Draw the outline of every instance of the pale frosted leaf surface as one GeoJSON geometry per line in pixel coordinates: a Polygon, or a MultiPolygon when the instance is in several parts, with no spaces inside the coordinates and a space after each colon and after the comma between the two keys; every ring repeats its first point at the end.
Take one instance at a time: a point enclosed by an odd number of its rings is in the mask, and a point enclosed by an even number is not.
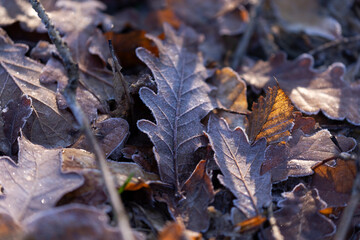
{"type": "Polygon", "coordinates": [[[55,206],[58,200],[66,193],[72,191],[82,185],[83,181],[82,177],[74,173],[65,174],[61,172],[61,149],[47,149],[39,145],[35,145],[23,137],[19,139],[19,155],[18,164],[15,164],[10,158],[6,157],[0,158],[0,182],[4,189],[4,194],[0,198],[0,212],[6,213],[13,217],[14,220],[19,222],[37,212],[45,210],[55,206]]]}
{"type": "Polygon", "coordinates": [[[28,120],[24,128],[25,135],[33,142],[47,146],[66,146],[70,144],[74,141],[76,131],[73,126],[75,122],[73,117],[69,112],[59,110],[56,103],[56,94],[51,90],[42,86],[39,81],[40,74],[44,66],[24,56],[29,47],[22,44],[14,44],[4,31],[0,29],[0,107],[4,109],[7,103],[12,100],[20,99],[23,94],[29,96],[32,100],[33,113],[28,120]]]}
{"type": "MultiPolygon", "coordinates": [[[[326,208],[327,204],[320,198],[316,189],[308,189],[301,183],[294,187],[294,188],[291,192],[287,192],[282,194],[285,199],[279,202],[278,205],[281,209],[273,213],[282,235],[287,239],[303,240],[312,239],[323,239],[334,234],[336,228],[333,222],[323,215],[319,213],[320,210],[326,208]]],[[[273,240],[273,234],[267,235],[273,240]]],[[[269,232],[272,230],[268,229],[266,230],[269,232]]]]}
{"type": "Polygon", "coordinates": [[[178,191],[181,186],[188,178],[195,168],[196,164],[192,159],[193,152],[199,147],[204,145],[205,141],[203,134],[204,127],[199,121],[213,108],[208,95],[210,88],[204,81],[208,76],[208,72],[204,66],[201,55],[196,52],[197,35],[192,29],[183,27],[176,31],[168,25],[164,25],[165,37],[164,41],[154,37],[150,37],[155,43],[159,50],[159,59],[143,48],[137,48],[137,55],[151,70],[154,76],[158,89],[157,94],[148,88],[144,87],[140,89],[140,96],[143,101],[151,110],[155,118],[156,123],[146,120],[140,120],[137,124],[140,130],[147,133],[154,145],[154,151],[156,159],[158,163],[161,180],[166,183],[174,185],[178,191]]]}
{"type": "Polygon", "coordinates": [[[344,80],[344,73],[346,70],[342,63],[335,63],[330,66],[324,71],[317,70],[313,68],[313,57],[307,54],[303,54],[293,61],[287,61],[285,55],[283,53],[272,56],[267,62],[261,61],[257,62],[251,69],[241,74],[241,77],[247,82],[256,88],[263,88],[267,86],[275,84],[274,77],[277,79],[280,86],[289,97],[293,104],[302,112],[308,114],[316,114],[321,110],[329,119],[342,120],[346,118],[349,122],[356,125],[360,125],[360,84],[355,84],[351,85],[344,80]]]}
{"type": "Polygon", "coordinates": [[[266,141],[264,137],[251,146],[244,131],[240,128],[236,128],[234,131],[230,130],[226,122],[222,119],[218,119],[211,116],[209,120],[207,133],[212,147],[215,153],[215,160],[222,173],[220,180],[226,187],[230,189],[237,199],[233,202],[247,217],[253,217],[259,214],[262,207],[268,205],[271,201],[271,177],[268,172],[260,176],[260,169],[264,159],[264,153],[266,146],[266,141]]]}
{"type": "MultiPolygon", "coordinates": [[[[310,136],[305,135],[299,128],[292,133],[292,137],[287,144],[272,145],[267,148],[265,154],[266,159],[262,167],[262,172],[271,171],[272,181],[275,182],[286,180],[289,176],[296,177],[310,175],[314,173],[312,169],[314,166],[329,158],[336,158],[341,153],[337,146],[331,141],[331,133],[327,130],[321,130],[310,136]]],[[[339,144],[343,151],[348,152],[352,151],[356,145],[356,141],[349,137],[340,136],[336,137],[339,144]]]]}

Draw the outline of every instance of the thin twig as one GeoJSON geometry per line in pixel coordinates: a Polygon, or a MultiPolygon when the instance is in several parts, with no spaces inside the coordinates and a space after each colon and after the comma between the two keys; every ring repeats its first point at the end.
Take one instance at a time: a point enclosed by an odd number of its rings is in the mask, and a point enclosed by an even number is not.
{"type": "Polygon", "coordinates": [[[346,207],[342,215],[338,229],[335,235],[334,240],[341,240],[346,239],[346,236],[351,225],[351,222],[353,218],[353,215],[359,204],[360,198],[360,163],[359,146],[357,146],[357,156],[356,160],[357,172],[356,177],[353,183],[353,187],[351,196],[347,206],[346,207]]]}
{"type": "MultiPolygon", "coordinates": [[[[110,53],[111,53],[113,62],[112,69],[113,67],[113,72],[115,80],[118,79],[122,86],[122,87],[124,90],[125,95],[127,103],[130,109],[130,116],[132,124],[135,125],[134,120],[135,120],[134,115],[133,100],[129,92],[129,88],[128,85],[125,80],[124,77],[121,72],[122,67],[121,66],[115,54],[113,46],[111,40],[108,40],[110,53]],[[117,76],[116,74],[117,71],[117,76]],[[116,72],[115,70],[116,68],[116,72]]],[[[114,82],[114,86],[116,85],[114,82]]]]}
{"type": "Polygon", "coordinates": [[[329,48],[335,47],[342,44],[348,44],[353,42],[360,41],[360,35],[355,35],[357,36],[349,37],[345,37],[332,41],[326,43],[308,52],[308,54],[313,55],[317,54],[317,53],[325,50],[329,48]]]}
{"type": "Polygon", "coordinates": [[[257,4],[253,7],[250,13],[250,21],[244,34],[237,46],[232,60],[232,68],[235,69],[240,65],[245,54],[250,39],[253,33],[255,28],[255,24],[259,15],[261,7],[264,1],[265,0],[258,0],[257,4]]]}
{"type": "Polygon", "coordinates": [[[115,221],[116,221],[121,234],[123,235],[123,239],[133,240],[134,238],[124,207],[116,190],[115,184],[106,162],[103,152],[91,130],[89,122],[76,100],[76,89],[78,85],[79,77],[79,69],[72,57],[69,49],[65,42],[61,39],[60,35],[46,13],[41,3],[37,0],[29,0],[33,8],[38,14],[47,29],[50,38],[55,45],[64,63],[69,80],[67,85],[63,93],[66,99],[68,105],[77,121],[80,125],[93,149],[97,161],[101,170],[107,192],[109,195],[111,203],[113,207],[115,221]]]}
{"type": "Polygon", "coordinates": [[[274,239],[279,240],[284,240],[284,238],[277,224],[276,225],[276,220],[273,213],[273,203],[270,203],[269,207],[268,208],[268,212],[269,222],[272,229],[272,235],[274,239]]]}

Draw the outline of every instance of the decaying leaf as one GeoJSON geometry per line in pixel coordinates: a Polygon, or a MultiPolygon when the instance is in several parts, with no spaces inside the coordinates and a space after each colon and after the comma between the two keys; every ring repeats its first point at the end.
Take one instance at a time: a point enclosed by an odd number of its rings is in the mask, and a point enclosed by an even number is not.
{"type": "Polygon", "coordinates": [[[27,230],[27,237],[30,239],[42,240],[51,239],[55,240],[70,239],[78,239],[80,235],[82,239],[88,239],[92,240],[101,239],[123,239],[121,234],[119,232],[118,228],[111,227],[108,223],[109,219],[106,213],[93,207],[77,204],[68,205],[50,209],[35,215],[33,217],[27,218],[24,224],[27,230]],[[44,223],[46,223],[46,227],[44,227],[44,223]]]}
{"type": "Polygon", "coordinates": [[[356,174],[356,166],[354,161],[337,159],[335,166],[330,166],[323,164],[315,168],[314,171],[315,173],[312,179],[312,183],[311,185],[317,189],[321,198],[330,206],[335,207],[345,206],[349,200],[353,184],[356,174]]]}
{"type": "Polygon", "coordinates": [[[341,37],[341,26],[336,20],[331,17],[324,14],[324,9],[321,8],[320,2],[311,0],[297,0],[293,1],[281,0],[274,0],[270,3],[272,3],[278,18],[282,26],[287,30],[293,32],[305,32],[306,34],[320,36],[332,40],[336,39],[341,37]]]}
{"type": "Polygon", "coordinates": [[[11,99],[1,113],[3,122],[3,132],[5,139],[1,140],[2,144],[1,149],[5,155],[12,156],[13,154],[12,149],[13,145],[16,141],[19,134],[21,128],[23,128],[27,120],[30,116],[33,111],[31,107],[32,103],[31,98],[25,95],[24,95],[16,102],[11,99]]]}
{"type": "MultiPolygon", "coordinates": [[[[267,148],[265,154],[265,161],[262,167],[262,174],[271,170],[272,182],[276,182],[286,180],[289,176],[296,177],[304,176],[313,174],[312,167],[327,159],[336,158],[341,152],[335,144],[330,139],[332,136],[328,130],[321,130],[310,136],[305,135],[299,128],[292,133],[292,137],[287,144],[280,143],[277,145],[272,145],[267,148]]],[[[342,150],[346,152],[352,151],[356,145],[356,141],[352,138],[341,136],[336,137],[342,150]]]]}
{"type": "Polygon", "coordinates": [[[184,222],[186,227],[191,230],[198,232],[206,231],[209,226],[209,216],[207,210],[208,205],[211,203],[214,197],[214,192],[212,184],[211,179],[206,172],[206,160],[201,160],[194,171],[190,177],[185,183],[182,189],[184,196],[185,197],[178,202],[176,207],[172,209],[176,217],[180,216],[184,222]]]}
{"type": "MultiPolygon", "coordinates": [[[[285,199],[279,202],[278,205],[281,209],[273,214],[275,218],[282,235],[287,239],[305,240],[306,239],[322,239],[335,233],[335,226],[331,220],[319,213],[319,210],[326,208],[326,203],[320,198],[316,189],[308,189],[302,184],[298,184],[291,192],[283,193],[285,199]]],[[[272,239],[273,239],[273,234],[266,235],[272,239]]]]}
{"type": "Polygon", "coordinates": [[[202,236],[200,233],[196,233],[185,229],[184,225],[182,223],[174,222],[169,222],[159,234],[159,240],[198,240],[202,238],[202,236]]]}
{"type": "Polygon", "coordinates": [[[252,107],[252,112],[248,116],[248,120],[249,124],[247,129],[247,133],[249,137],[250,142],[253,143],[261,138],[265,137],[267,141],[267,144],[271,144],[282,141],[287,141],[290,135],[290,131],[294,124],[293,107],[289,99],[283,91],[282,89],[277,86],[268,89],[267,93],[265,98],[261,96],[258,101],[258,103],[254,103],[252,107]]]}
{"type": "Polygon", "coordinates": [[[259,89],[274,84],[274,76],[278,81],[279,85],[289,97],[293,104],[302,112],[308,114],[316,114],[321,110],[329,119],[342,120],[346,118],[349,122],[356,125],[360,125],[360,97],[360,84],[350,84],[343,79],[345,68],[342,63],[335,63],[330,66],[324,71],[317,70],[313,68],[313,57],[307,54],[303,54],[293,61],[287,61],[285,55],[283,53],[272,56],[267,62],[260,61],[252,68],[241,75],[246,82],[259,89]]]}
{"type": "Polygon", "coordinates": [[[61,172],[61,149],[46,149],[39,145],[35,145],[23,137],[19,139],[19,151],[18,164],[15,164],[10,158],[6,157],[0,158],[0,182],[4,189],[4,194],[0,198],[0,212],[10,215],[15,221],[19,222],[37,212],[54,207],[57,202],[64,194],[73,190],[82,185],[83,181],[82,177],[74,173],[65,174],[61,172]]]}
{"type": "Polygon", "coordinates": [[[223,175],[219,178],[223,185],[230,189],[237,199],[234,201],[234,205],[240,209],[248,218],[261,214],[260,210],[263,206],[267,206],[271,201],[271,177],[268,172],[260,176],[260,169],[264,159],[264,153],[266,146],[266,140],[263,138],[251,145],[250,144],[246,135],[241,128],[236,128],[234,131],[230,130],[225,120],[216,118],[211,115],[208,125],[208,130],[206,134],[215,153],[215,160],[223,175]]]}
{"type": "Polygon", "coordinates": [[[197,164],[193,160],[193,154],[196,149],[204,145],[206,140],[202,133],[205,128],[199,121],[213,108],[208,95],[210,88],[204,81],[209,75],[208,72],[204,66],[201,55],[195,51],[198,39],[197,35],[192,29],[185,27],[181,27],[177,32],[169,26],[171,25],[164,24],[165,37],[163,41],[150,35],[150,39],[154,41],[159,51],[159,59],[143,48],[137,48],[137,56],[151,69],[158,87],[158,93],[156,94],[148,88],[144,87],[140,89],[140,96],[143,101],[151,110],[156,120],[156,124],[147,120],[140,120],[137,124],[139,129],[147,134],[153,143],[155,156],[158,163],[161,180],[166,183],[174,186],[176,191],[180,191],[184,183],[189,177],[197,164]]]}
{"type": "Polygon", "coordinates": [[[299,129],[303,131],[303,133],[308,134],[316,133],[315,132],[315,128],[316,122],[314,118],[310,117],[305,117],[299,112],[294,112],[294,114],[293,114],[295,118],[294,125],[292,129],[292,131],[296,131],[294,130],[299,129]]]}
{"type": "Polygon", "coordinates": [[[43,65],[24,56],[29,47],[23,44],[14,44],[2,29],[0,29],[0,78],[1,88],[0,105],[3,110],[11,100],[16,101],[24,94],[32,98],[33,115],[28,120],[24,128],[24,133],[29,139],[35,143],[53,147],[58,146],[66,146],[71,144],[76,136],[76,131],[73,126],[75,122],[73,117],[69,112],[59,110],[56,104],[56,97],[55,92],[42,86],[39,81],[39,76],[43,67],[43,65]]]}

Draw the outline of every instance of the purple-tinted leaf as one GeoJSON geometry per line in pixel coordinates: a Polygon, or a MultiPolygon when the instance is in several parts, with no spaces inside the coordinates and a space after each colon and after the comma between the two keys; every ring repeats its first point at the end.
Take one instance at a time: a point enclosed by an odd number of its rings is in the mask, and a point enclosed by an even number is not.
{"type": "Polygon", "coordinates": [[[209,119],[207,134],[211,145],[215,153],[215,160],[221,171],[224,176],[218,176],[223,185],[230,189],[237,199],[233,202],[247,217],[253,217],[260,214],[259,209],[267,205],[271,202],[271,177],[269,173],[260,175],[260,169],[264,159],[264,153],[266,146],[266,141],[263,137],[252,145],[249,144],[248,137],[241,128],[237,128],[232,132],[224,119],[218,119],[212,116],[209,119]]]}
{"type": "Polygon", "coordinates": [[[147,133],[154,145],[154,151],[156,159],[158,163],[161,180],[166,183],[173,185],[179,192],[181,187],[191,174],[196,166],[192,156],[195,150],[204,144],[206,140],[202,133],[205,128],[199,121],[213,108],[208,95],[210,88],[204,81],[208,76],[208,72],[204,66],[201,55],[196,52],[197,35],[192,29],[183,27],[176,31],[168,25],[164,25],[166,39],[163,41],[155,37],[150,37],[155,43],[159,50],[159,59],[143,48],[137,48],[137,56],[151,69],[158,87],[158,92],[157,94],[148,88],[144,87],[140,89],[140,96],[143,101],[151,110],[155,118],[156,123],[146,120],[140,120],[137,125],[140,130],[147,133]]]}
{"type": "MultiPolygon", "coordinates": [[[[292,137],[287,144],[270,145],[266,150],[265,157],[266,159],[262,167],[262,173],[271,171],[272,182],[276,182],[286,180],[288,176],[297,177],[309,175],[313,174],[312,167],[327,159],[334,158],[338,156],[341,152],[335,144],[331,140],[331,133],[327,130],[321,130],[312,135],[306,136],[299,128],[292,133],[292,137]]],[[[346,152],[352,151],[356,145],[355,139],[342,136],[336,137],[342,150],[346,152]]]]}
{"type": "Polygon", "coordinates": [[[14,220],[19,222],[37,212],[53,207],[56,203],[64,194],[73,190],[82,185],[83,181],[82,177],[74,173],[64,174],[61,171],[61,149],[46,149],[39,145],[35,145],[23,137],[19,139],[19,155],[18,164],[15,164],[10,158],[6,157],[0,158],[0,183],[4,189],[4,195],[0,196],[0,212],[10,215],[14,220]]]}
{"type": "MultiPolygon", "coordinates": [[[[278,205],[281,209],[273,214],[276,220],[276,224],[278,225],[282,235],[287,239],[301,240],[312,239],[322,239],[335,233],[335,226],[331,220],[319,213],[319,210],[326,208],[326,203],[320,198],[316,189],[308,190],[303,184],[299,184],[294,188],[292,192],[282,193],[285,199],[279,202],[278,205]]],[[[271,234],[266,234],[272,239],[273,235],[271,234]]]]}

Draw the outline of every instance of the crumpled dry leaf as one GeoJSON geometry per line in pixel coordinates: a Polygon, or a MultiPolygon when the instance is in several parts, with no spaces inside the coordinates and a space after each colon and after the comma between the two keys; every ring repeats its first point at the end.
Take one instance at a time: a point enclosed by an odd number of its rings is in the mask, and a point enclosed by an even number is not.
{"type": "Polygon", "coordinates": [[[306,34],[320,36],[332,40],[336,39],[341,37],[341,25],[333,18],[324,14],[324,12],[319,2],[311,0],[297,0],[293,1],[283,0],[274,0],[270,2],[272,3],[276,13],[281,25],[288,31],[293,32],[299,32],[304,31],[306,34]]]}
{"type": "Polygon", "coordinates": [[[151,69],[157,84],[158,90],[157,94],[145,86],[140,89],[140,97],[143,101],[151,110],[156,120],[156,124],[148,120],[140,120],[137,124],[139,129],[147,134],[153,143],[155,156],[158,163],[160,176],[162,181],[175,187],[176,191],[180,191],[181,187],[193,171],[197,163],[192,160],[194,151],[205,144],[206,140],[202,133],[205,128],[199,121],[213,108],[208,94],[211,88],[204,81],[209,75],[203,64],[202,56],[196,52],[198,37],[194,30],[183,26],[176,32],[170,25],[164,24],[165,41],[152,36],[149,38],[154,41],[159,51],[160,56],[157,58],[148,51],[142,48],[137,48],[137,56],[151,69]]]}
{"type": "Polygon", "coordinates": [[[27,219],[24,223],[25,227],[27,230],[27,236],[29,239],[40,240],[45,240],[50,239],[54,240],[73,239],[87,239],[91,240],[102,239],[123,239],[117,228],[112,227],[108,224],[109,218],[106,213],[93,207],[77,204],[72,204],[46,210],[27,219]],[[44,227],[44,223],[46,223],[46,227],[44,227]]]}
{"type": "Polygon", "coordinates": [[[46,149],[39,145],[35,145],[23,137],[19,139],[19,155],[18,164],[15,164],[10,158],[6,157],[0,158],[0,182],[4,189],[4,194],[0,198],[0,212],[10,215],[15,221],[19,222],[37,212],[54,207],[57,202],[64,194],[77,188],[83,184],[82,177],[74,173],[65,174],[61,172],[61,149],[46,149]]]}
{"type": "MultiPolygon", "coordinates": [[[[332,158],[336,158],[341,152],[335,144],[331,140],[331,136],[332,136],[328,130],[321,130],[310,136],[305,135],[299,128],[292,133],[292,137],[286,144],[280,143],[277,145],[271,145],[266,149],[265,156],[265,160],[262,167],[262,174],[271,170],[272,182],[276,182],[286,180],[289,176],[296,177],[305,176],[313,174],[315,172],[311,168],[319,164],[323,161],[332,158]]],[[[356,142],[353,138],[341,136],[336,137],[336,138],[340,146],[344,152],[350,152],[355,148],[356,142]]]]}
{"type": "Polygon", "coordinates": [[[14,0],[10,1],[6,0],[0,0],[0,26],[5,26],[10,25],[16,22],[19,22],[23,29],[30,31],[34,30],[36,28],[40,25],[41,21],[37,14],[28,1],[24,0],[14,0]]]}
{"type": "Polygon", "coordinates": [[[261,61],[257,62],[250,70],[240,74],[246,82],[259,89],[274,84],[274,76],[278,81],[279,85],[289,97],[293,104],[302,112],[308,114],[316,114],[321,110],[329,119],[342,120],[346,118],[349,122],[355,125],[360,125],[360,97],[360,84],[350,84],[343,79],[345,68],[342,63],[335,63],[330,66],[324,71],[320,71],[313,68],[313,57],[307,54],[303,54],[293,61],[287,61],[284,54],[280,53],[271,57],[267,62],[261,61]]]}
{"type": "MultiPolygon", "coordinates": [[[[109,118],[104,120],[96,122],[93,127],[94,133],[98,140],[98,142],[102,148],[104,153],[105,153],[106,157],[110,157],[113,153],[116,158],[120,153],[120,151],[123,147],[129,135],[129,126],[128,122],[124,119],[120,118],[109,118]]],[[[86,136],[82,135],[77,142],[72,145],[72,148],[77,148],[86,150],[92,153],[92,146],[89,145],[86,136]]]]}
{"type": "Polygon", "coordinates": [[[181,191],[184,193],[184,198],[178,202],[176,207],[171,210],[174,212],[176,217],[180,216],[184,222],[187,229],[198,232],[202,232],[207,230],[209,226],[209,221],[210,219],[207,210],[208,205],[213,201],[214,196],[214,192],[212,184],[211,179],[206,172],[206,160],[201,160],[194,171],[190,177],[185,183],[181,191]]]}
{"type": "MultiPolygon", "coordinates": [[[[273,213],[282,235],[287,239],[305,240],[306,239],[323,239],[334,234],[336,227],[332,221],[319,213],[319,210],[326,208],[326,203],[320,198],[316,189],[308,189],[301,183],[294,187],[294,188],[291,192],[287,192],[282,194],[285,198],[284,200],[278,202],[278,206],[282,209],[273,213]]],[[[271,239],[273,239],[273,234],[266,234],[271,239]]],[[[271,230],[267,229],[269,233],[271,230]]]]}
{"type": "Polygon", "coordinates": [[[264,137],[267,141],[267,144],[271,144],[282,141],[287,141],[290,135],[290,131],[294,124],[293,107],[289,99],[283,91],[282,89],[277,86],[272,87],[274,88],[268,88],[268,90],[265,99],[262,95],[258,100],[258,103],[254,103],[252,107],[252,112],[248,116],[248,122],[247,133],[249,137],[250,142],[252,143],[264,137]]]}
{"type": "Polygon", "coordinates": [[[51,90],[42,86],[39,81],[39,76],[42,69],[43,65],[24,56],[28,49],[27,45],[21,44],[14,44],[2,29],[0,29],[0,80],[2,92],[0,99],[0,105],[3,110],[7,103],[12,100],[15,101],[20,98],[24,94],[32,98],[33,113],[28,120],[24,128],[24,133],[29,139],[35,143],[53,147],[70,145],[74,140],[77,134],[73,126],[75,123],[73,116],[68,112],[59,110],[56,104],[56,94],[51,90]]]}
{"type": "Polygon", "coordinates": [[[311,186],[317,188],[321,198],[331,207],[338,207],[345,206],[350,198],[351,193],[353,184],[356,174],[356,166],[354,161],[348,160],[344,160],[338,159],[335,166],[330,166],[323,164],[319,166],[314,169],[314,176],[312,177],[312,181],[311,186]]]}
{"type": "Polygon", "coordinates": [[[316,122],[314,118],[310,117],[305,117],[299,112],[294,112],[293,114],[295,118],[294,125],[292,129],[292,133],[293,132],[297,129],[299,129],[303,131],[303,133],[307,134],[311,134],[315,133],[315,128],[316,122]]]}
{"type": "Polygon", "coordinates": [[[234,205],[240,209],[248,218],[260,215],[260,210],[263,206],[267,206],[271,201],[271,177],[268,172],[260,176],[260,169],[264,159],[264,153],[266,146],[266,141],[263,137],[251,146],[244,131],[240,128],[236,128],[234,131],[230,130],[225,120],[210,116],[208,126],[208,130],[206,134],[215,153],[215,160],[223,175],[218,177],[224,186],[230,189],[237,199],[234,201],[234,205]]]}

